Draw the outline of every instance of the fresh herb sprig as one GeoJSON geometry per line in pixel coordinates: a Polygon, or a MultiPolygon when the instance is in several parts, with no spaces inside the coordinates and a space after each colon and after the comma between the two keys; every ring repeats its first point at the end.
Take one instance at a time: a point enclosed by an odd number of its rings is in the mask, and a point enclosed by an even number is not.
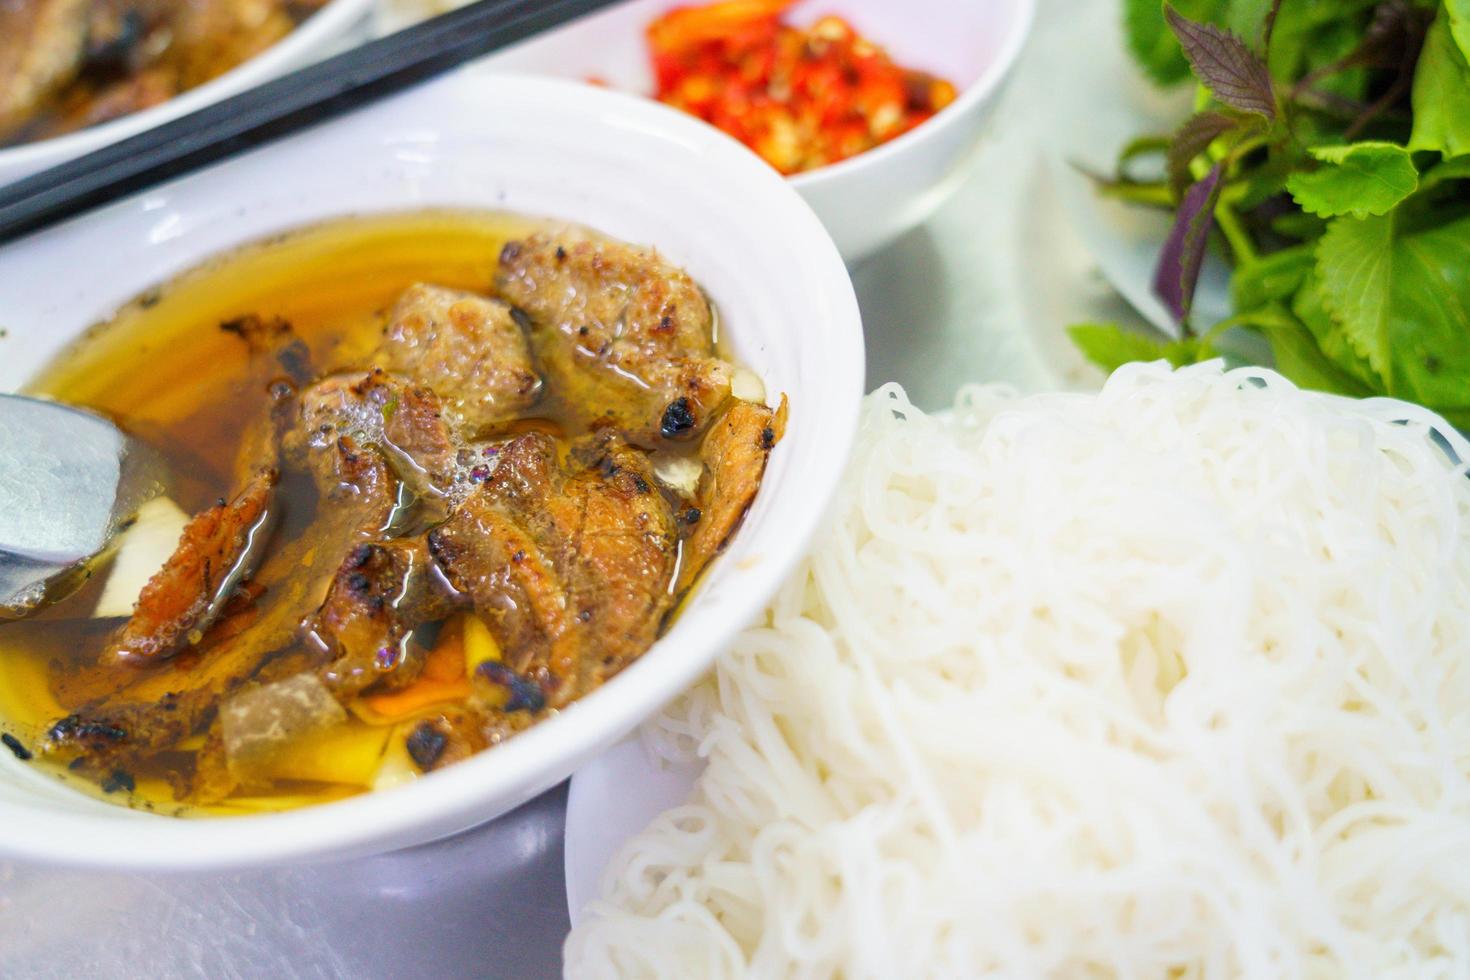
{"type": "Polygon", "coordinates": [[[1353,395],[1387,394],[1436,408],[1459,427],[1470,427],[1470,0],[1179,0],[1179,7],[1152,0],[1124,0],[1129,49],[1148,75],[1161,84],[1197,79],[1196,112],[1170,135],[1137,139],[1122,153],[1116,176],[1099,184],[1103,193],[1174,211],[1174,224],[1159,258],[1153,287],[1181,328],[1181,340],[1143,335],[1112,324],[1081,324],[1070,331],[1085,355],[1109,370],[1130,360],[1165,358],[1177,365],[1218,356],[1221,335],[1238,327],[1264,335],[1278,369],[1302,386],[1353,395]],[[1191,316],[1201,266],[1210,243],[1217,242],[1232,265],[1232,317],[1201,326],[1191,316]],[[1156,158],[1155,173],[1137,176],[1147,157],[1156,158]]]}

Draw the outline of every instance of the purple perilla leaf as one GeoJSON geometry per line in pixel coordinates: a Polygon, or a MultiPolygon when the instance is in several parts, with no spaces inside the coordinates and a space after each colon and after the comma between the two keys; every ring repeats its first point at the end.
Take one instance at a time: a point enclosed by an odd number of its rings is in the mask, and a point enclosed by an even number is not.
{"type": "Polygon", "coordinates": [[[1171,188],[1176,196],[1181,196],[1195,178],[1189,167],[1193,160],[1205,151],[1216,139],[1235,128],[1239,124],[1236,119],[1219,112],[1205,111],[1192,116],[1174,134],[1170,141],[1166,157],[1166,171],[1171,188]]]}
{"type": "Polygon", "coordinates": [[[1195,74],[1219,101],[1240,110],[1259,114],[1270,120],[1275,119],[1276,107],[1271,77],[1265,62],[1238,37],[1220,28],[1188,19],[1166,4],[1164,8],[1166,18],[1195,74]]]}
{"type": "Polygon", "coordinates": [[[1183,197],[1172,228],[1162,250],[1153,283],[1154,292],[1163,302],[1177,322],[1183,324],[1188,320],[1205,255],[1210,232],[1215,224],[1214,209],[1218,200],[1222,175],[1221,165],[1217,163],[1206,176],[1189,188],[1183,197]]]}

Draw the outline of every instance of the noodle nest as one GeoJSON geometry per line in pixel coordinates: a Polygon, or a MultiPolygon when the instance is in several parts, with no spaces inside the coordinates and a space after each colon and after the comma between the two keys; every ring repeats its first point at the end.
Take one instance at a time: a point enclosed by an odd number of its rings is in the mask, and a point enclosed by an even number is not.
{"type": "Polygon", "coordinates": [[[604,874],[602,895],[566,943],[567,974],[576,977],[1470,977],[1470,486],[1467,443],[1436,415],[1392,400],[1352,401],[1298,390],[1274,372],[1213,364],[1172,372],[1163,364],[1126,366],[1097,394],[1021,396],[993,386],[965,389],[952,412],[926,416],[891,385],[868,397],[858,448],[826,528],[798,573],[702,683],[644,729],[652,752],[706,763],[692,798],[631,840],[604,874]]]}

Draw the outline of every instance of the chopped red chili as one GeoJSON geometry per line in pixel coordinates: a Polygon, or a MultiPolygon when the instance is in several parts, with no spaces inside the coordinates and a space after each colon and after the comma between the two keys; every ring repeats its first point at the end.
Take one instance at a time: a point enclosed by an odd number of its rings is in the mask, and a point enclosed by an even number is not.
{"type": "Polygon", "coordinates": [[[748,145],[784,174],[804,172],[852,157],[908,132],[953,102],[957,95],[954,84],[932,75],[896,65],[882,49],[859,34],[845,19],[826,15],[807,29],[788,24],[781,17],[794,0],[723,0],[707,6],[678,7],[653,22],[647,30],[658,99],[710,122],[748,145]]]}

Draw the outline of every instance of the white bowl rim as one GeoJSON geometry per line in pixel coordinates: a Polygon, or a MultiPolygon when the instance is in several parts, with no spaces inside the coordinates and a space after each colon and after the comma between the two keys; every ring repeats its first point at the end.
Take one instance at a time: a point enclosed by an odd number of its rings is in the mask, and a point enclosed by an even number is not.
{"type": "MultiPolygon", "coordinates": [[[[823,352],[823,369],[851,393],[847,402],[814,407],[811,399],[800,399],[798,411],[807,412],[835,463],[820,479],[777,496],[784,516],[759,567],[748,571],[739,597],[712,610],[690,609],[709,621],[702,638],[684,643],[685,656],[657,658],[658,644],[609,683],[501,746],[399,787],[281,813],[179,819],[122,808],[60,812],[0,801],[0,853],[54,866],[157,872],[227,871],[381,853],[437,839],[441,834],[414,835],[419,825],[452,822],[475,799],[487,804],[531,787],[550,788],[561,778],[546,778],[544,759],[591,758],[699,678],[726,644],[754,619],[798,564],[821,523],[856,438],[865,374],[861,317],[848,273],[834,243],[813,211],[775,170],[729,135],[675,109],[635,95],[544,77],[458,72],[424,86],[476,85],[496,89],[501,101],[540,97],[549,105],[601,116],[615,112],[698,149],[703,159],[737,174],[747,190],[780,200],[791,218],[782,239],[821,263],[824,290],[832,303],[834,327],[855,326],[857,334],[847,346],[823,352]],[[643,687],[627,689],[637,677],[643,687]]],[[[112,207],[124,207],[142,200],[142,194],[112,207]]],[[[186,175],[163,190],[191,181],[186,175]]]]}
{"type": "Polygon", "coordinates": [[[877,166],[941,130],[960,125],[966,113],[988,99],[1010,75],[1030,36],[1036,13],[1036,0],[1004,0],[1017,8],[1017,14],[997,56],[986,65],[977,79],[961,91],[955,101],[915,128],[895,138],[849,158],[785,178],[800,191],[813,189],[867,167],[877,166]]]}
{"type": "Polygon", "coordinates": [[[280,66],[294,66],[311,51],[322,47],[365,18],[376,0],[331,0],[279,41],[222,74],[154,106],[91,127],[0,149],[0,171],[13,167],[23,175],[135,135],[257,85],[269,79],[280,66]]]}

